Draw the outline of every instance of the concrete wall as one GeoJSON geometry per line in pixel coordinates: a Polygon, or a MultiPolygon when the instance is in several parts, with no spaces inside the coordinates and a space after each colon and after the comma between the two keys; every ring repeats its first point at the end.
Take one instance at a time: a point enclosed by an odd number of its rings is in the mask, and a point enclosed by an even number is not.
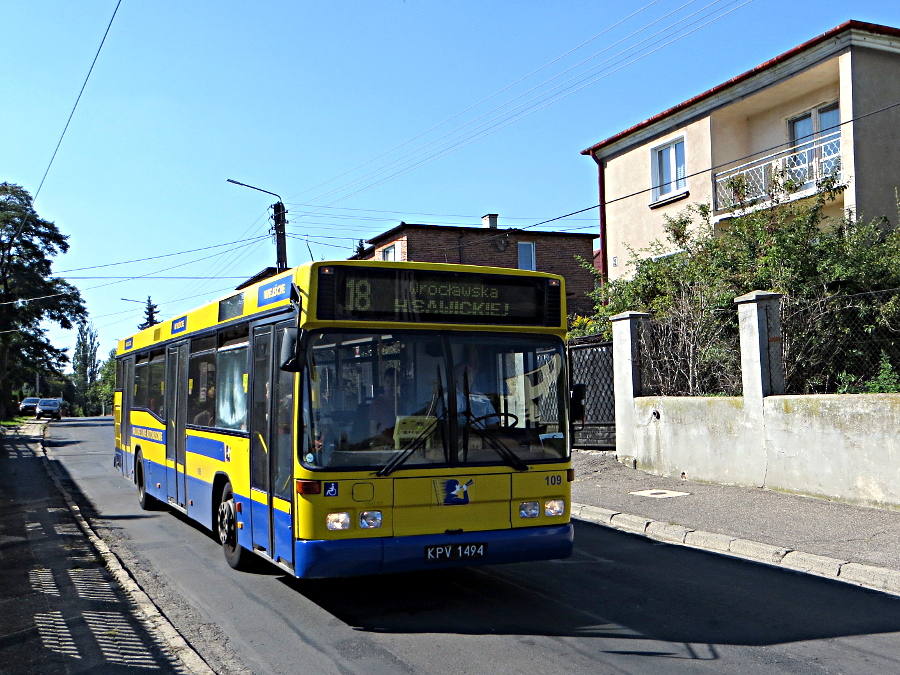
{"type": "MultiPolygon", "coordinates": [[[[745,413],[743,397],[641,397],[634,400],[636,426],[634,436],[633,457],[639,467],[663,475],[676,477],[680,476],[729,484],[760,485],[765,476],[764,448],[757,440],[755,426],[745,413]]],[[[625,449],[618,447],[617,452],[621,456],[625,449]]]]}
{"type": "Polygon", "coordinates": [[[829,496],[847,502],[876,506],[900,508],[900,437],[900,394],[861,394],[855,395],[776,396],[765,398],[764,408],[767,472],[764,484],[771,488],[808,494],[829,496]]]}
{"type": "Polygon", "coordinates": [[[640,397],[640,377],[636,370],[636,324],[648,315],[627,313],[613,318],[617,454],[620,460],[649,472],[672,477],[685,477],[718,483],[761,487],[833,499],[856,504],[900,509],[900,394],[784,396],[780,372],[780,326],[776,320],[779,297],[758,292],[739,298],[744,397],[640,397]]]}

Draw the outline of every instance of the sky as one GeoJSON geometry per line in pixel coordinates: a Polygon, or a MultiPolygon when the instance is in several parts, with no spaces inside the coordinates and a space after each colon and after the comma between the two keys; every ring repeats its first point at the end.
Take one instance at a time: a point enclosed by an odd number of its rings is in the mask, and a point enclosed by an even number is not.
{"type": "MultiPolygon", "coordinates": [[[[4,103],[0,108],[0,178],[37,194],[35,209],[69,237],[70,251],[54,260],[54,272],[79,288],[100,338],[101,358],[143,320],[144,303],[150,295],[164,320],[219,297],[275,261],[275,245],[268,234],[273,196],[226,182],[228,178],[278,194],[288,207],[288,264],[349,257],[358,242],[405,222],[479,226],[482,214],[499,213],[499,226],[597,233],[597,209],[537,225],[598,204],[596,164],[580,150],[729,79],[850,19],[900,27],[900,4],[894,0],[671,0],[539,2],[535,0],[393,0],[121,1],[80,100],[75,104],[119,0],[5,2],[4,36],[0,43],[4,103]],[[53,157],[74,106],[74,115],[53,157]]],[[[48,325],[48,336],[57,347],[74,348],[76,333],[48,325]]]]}

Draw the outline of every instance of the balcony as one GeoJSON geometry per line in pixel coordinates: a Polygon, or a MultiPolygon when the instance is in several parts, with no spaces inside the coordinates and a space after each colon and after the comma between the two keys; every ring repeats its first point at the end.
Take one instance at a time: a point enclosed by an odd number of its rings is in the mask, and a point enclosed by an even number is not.
{"type": "Polygon", "coordinates": [[[777,186],[784,185],[793,198],[805,197],[814,192],[816,184],[825,178],[832,177],[841,180],[841,148],[840,129],[793,145],[790,149],[755,160],[714,175],[714,210],[718,212],[739,208],[749,208],[755,206],[765,206],[777,186]]]}

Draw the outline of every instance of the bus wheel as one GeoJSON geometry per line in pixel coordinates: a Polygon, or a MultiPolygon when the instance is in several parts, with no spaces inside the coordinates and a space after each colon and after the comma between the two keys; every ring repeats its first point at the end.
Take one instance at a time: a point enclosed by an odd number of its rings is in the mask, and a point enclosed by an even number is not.
{"type": "Polygon", "coordinates": [[[222,490],[217,517],[219,539],[223,547],[224,556],[230,567],[237,569],[245,569],[251,554],[238,543],[236,512],[233,490],[231,483],[227,481],[222,490]]]}
{"type": "Polygon", "coordinates": [[[157,503],[155,498],[147,493],[145,481],[143,459],[140,453],[135,457],[135,477],[139,492],[139,504],[143,510],[154,510],[157,503]]]}

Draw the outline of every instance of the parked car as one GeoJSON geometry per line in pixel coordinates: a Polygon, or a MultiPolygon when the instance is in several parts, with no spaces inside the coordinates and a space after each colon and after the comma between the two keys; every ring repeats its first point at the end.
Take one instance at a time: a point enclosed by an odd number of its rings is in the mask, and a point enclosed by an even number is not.
{"type": "Polygon", "coordinates": [[[62,418],[62,410],[59,399],[40,399],[37,405],[35,413],[37,420],[44,416],[59,420],[62,418]]]}
{"type": "Polygon", "coordinates": [[[27,397],[21,401],[19,408],[20,414],[35,414],[37,405],[40,399],[36,397],[27,397]]]}

